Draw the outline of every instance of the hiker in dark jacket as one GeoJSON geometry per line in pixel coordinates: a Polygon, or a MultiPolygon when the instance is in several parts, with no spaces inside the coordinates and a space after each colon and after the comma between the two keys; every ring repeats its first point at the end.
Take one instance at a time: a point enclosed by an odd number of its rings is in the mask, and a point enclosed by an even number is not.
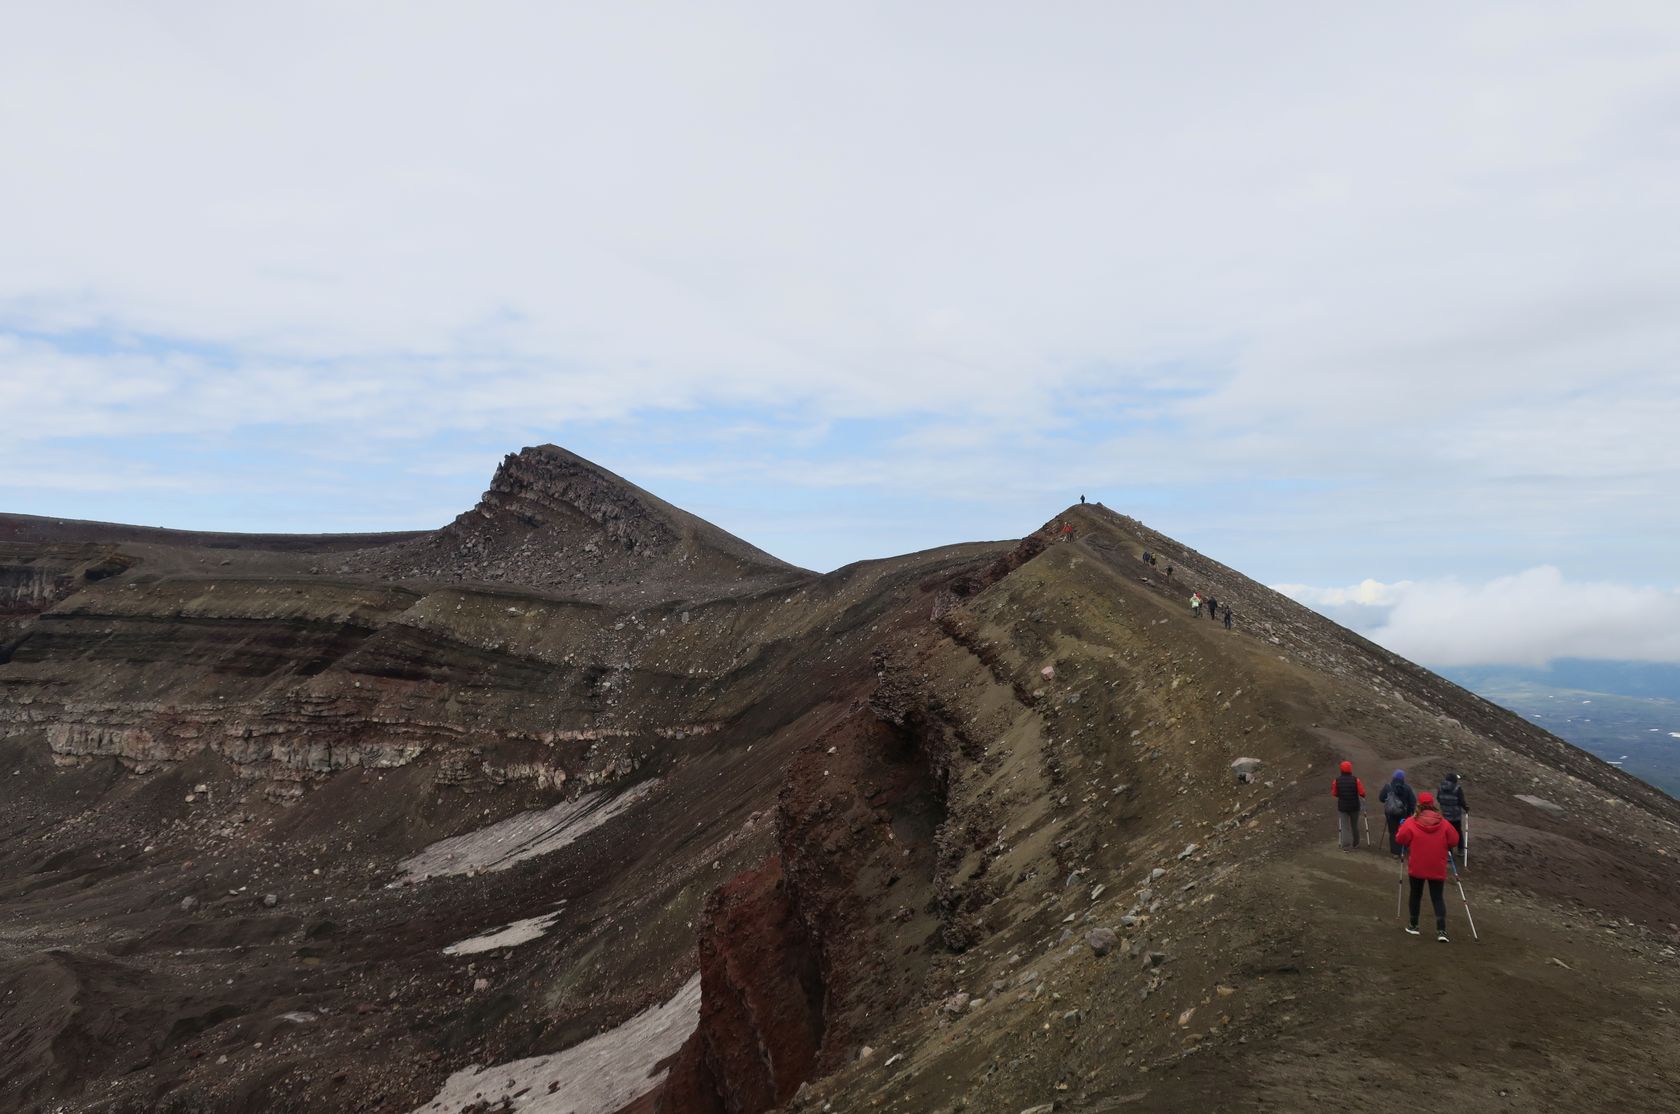
{"type": "Polygon", "coordinates": [[[1207,612],[1211,620],[1216,617],[1220,605],[1216,599],[1210,596],[1207,602],[1207,612]]]}
{"type": "Polygon", "coordinates": [[[1232,609],[1227,603],[1223,608],[1223,624],[1226,629],[1232,629],[1232,609]]]}
{"type": "Polygon", "coordinates": [[[1339,843],[1343,851],[1355,850],[1359,843],[1359,815],[1366,792],[1361,780],[1354,775],[1351,761],[1343,761],[1340,766],[1340,775],[1333,780],[1332,795],[1337,799],[1339,843]]]}
{"type": "Polygon", "coordinates": [[[1423,886],[1427,882],[1436,919],[1438,941],[1448,942],[1445,926],[1444,882],[1447,874],[1447,860],[1452,848],[1459,843],[1459,833],[1453,825],[1444,819],[1432,795],[1426,791],[1418,796],[1417,814],[1402,824],[1395,840],[1409,851],[1406,861],[1410,885],[1410,919],[1406,929],[1409,934],[1419,935],[1418,923],[1423,886]]]}
{"type": "Polygon", "coordinates": [[[1402,849],[1395,837],[1402,823],[1411,816],[1417,806],[1416,794],[1406,781],[1404,770],[1395,770],[1391,780],[1379,793],[1379,801],[1383,803],[1391,853],[1397,856],[1401,855],[1402,849]]]}
{"type": "MultiPolygon", "coordinates": [[[[1443,816],[1462,835],[1466,815],[1469,811],[1461,781],[1461,775],[1456,772],[1450,772],[1439,787],[1435,796],[1443,816]]],[[[1462,840],[1458,845],[1458,854],[1462,863],[1463,847],[1462,840]]]]}

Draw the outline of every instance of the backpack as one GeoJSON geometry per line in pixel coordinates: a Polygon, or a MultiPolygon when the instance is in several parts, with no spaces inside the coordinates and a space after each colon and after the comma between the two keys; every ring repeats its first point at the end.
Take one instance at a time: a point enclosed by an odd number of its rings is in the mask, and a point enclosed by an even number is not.
{"type": "Polygon", "coordinates": [[[1392,783],[1387,788],[1386,798],[1384,802],[1384,812],[1387,817],[1399,819],[1404,819],[1410,811],[1404,798],[1403,791],[1399,785],[1392,783]]]}

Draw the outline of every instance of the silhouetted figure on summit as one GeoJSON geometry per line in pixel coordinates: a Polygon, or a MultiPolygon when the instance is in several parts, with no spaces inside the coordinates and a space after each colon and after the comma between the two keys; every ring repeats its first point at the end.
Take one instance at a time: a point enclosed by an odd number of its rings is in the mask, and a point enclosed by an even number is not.
{"type": "Polygon", "coordinates": [[[1080,504],[1084,506],[1086,502],[1086,498],[1084,494],[1080,494],[1080,504]]]}

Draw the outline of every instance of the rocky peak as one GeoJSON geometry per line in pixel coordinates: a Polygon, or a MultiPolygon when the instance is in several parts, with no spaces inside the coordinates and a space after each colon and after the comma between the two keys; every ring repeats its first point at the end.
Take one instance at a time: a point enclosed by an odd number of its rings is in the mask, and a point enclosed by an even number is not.
{"type": "Polygon", "coordinates": [[[553,591],[593,600],[683,598],[733,593],[771,579],[799,578],[807,575],[723,530],[661,500],[619,476],[556,445],[544,444],[505,456],[480,502],[446,527],[401,546],[372,550],[345,564],[345,570],[435,581],[494,583],[553,591]]]}
{"type": "Polygon", "coordinates": [[[680,541],[680,534],[668,520],[672,509],[629,482],[556,445],[548,444],[506,455],[479,503],[456,520],[449,529],[479,534],[501,530],[519,532],[543,529],[599,533],[598,539],[629,551],[664,551],[680,541]]]}

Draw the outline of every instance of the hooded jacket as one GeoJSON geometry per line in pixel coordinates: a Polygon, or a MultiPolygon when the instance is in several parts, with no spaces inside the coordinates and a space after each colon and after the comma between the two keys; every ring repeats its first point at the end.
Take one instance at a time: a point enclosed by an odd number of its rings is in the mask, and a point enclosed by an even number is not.
{"type": "Polygon", "coordinates": [[[1387,803],[1391,798],[1400,802],[1403,807],[1402,818],[1409,817],[1417,808],[1417,795],[1410,785],[1403,780],[1392,780],[1383,787],[1379,794],[1379,801],[1387,803]]]}
{"type": "Polygon", "coordinates": [[[1447,875],[1447,859],[1449,852],[1459,844],[1459,832],[1432,806],[1420,805],[1419,811],[1400,826],[1394,838],[1396,844],[1408,848],[1407,871],[1411,877],[1429,880],[1444,881],[1447,875]]]}

